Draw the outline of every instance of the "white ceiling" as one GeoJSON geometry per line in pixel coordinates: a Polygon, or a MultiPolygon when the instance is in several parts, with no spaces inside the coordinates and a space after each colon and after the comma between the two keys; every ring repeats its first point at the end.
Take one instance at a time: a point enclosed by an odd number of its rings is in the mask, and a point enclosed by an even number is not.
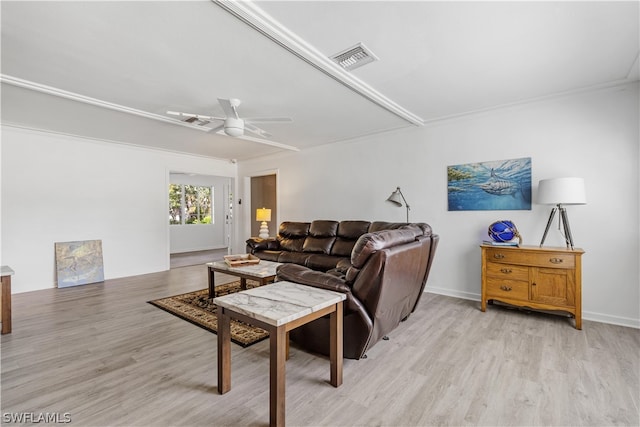
{"type": "Polygon", "coordinates": [[[639,2],[553,2],[303,1],[238,3],[201,1],[32,2],[1,1],[2,35],[2,123],[221,158],[246,159],[290,149],[302,149],[416,125],[369,99],[378,97],[427,123],[488,108],[638,79],[639,29],[639,2]],[[223,115],[216,98],[240,98],[243,102],[239,108],[241,116],[289,116],[294,123],[259,125],[273,135],[271,145],[206,132],[184,124],[165,114],[168,109],[210,115],[223,115]],[[349,73],[328,69],[324,59],[357,43],[362,42],[381,59],[349,73]]]}

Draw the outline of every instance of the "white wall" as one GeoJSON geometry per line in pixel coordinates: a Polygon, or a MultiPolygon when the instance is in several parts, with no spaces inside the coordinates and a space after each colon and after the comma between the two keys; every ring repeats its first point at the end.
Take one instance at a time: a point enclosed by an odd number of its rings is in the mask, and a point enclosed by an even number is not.
{"type": "Polygon", "coordinates": [[[227,177],[220,177],[205,175],[197,175],[190,173],[170,173],[170,183],[213,187],[213,220],[211,224],[170,225],[170,254],[224,248],[228,246],[227,240],[226,219],[228,200],[227,185],[233,185],[234,179],[227,177]]]}
{"type": "Polygon", "coordinates": [[[15,271],[12,281],[13,293],[55,287],[54,242],[97,239],[102,239],[105,279],[167,270],[169,265],[168,184],[170,171],[181,171],[202,174],[235,177],[237,166],[225,161],[185,155],[69,136],[28,130],[4,126],[2,130],[2,194],[1,242],[2,250],[2,264],[10,265],[15,271]]]}
{"type": "MultiPolygon", "coordinates": [[[[588,205],[567,207],[575,243],[587,252],[583,257],[583,316],[587,319],[640,327],[639,220],[639,91],[636,83],[489,111],[399,132],[375,136],[355,142],[329,146],[239,163],[238,179],[262,170],[279,169],[280,220],[355,219],[405,221],[405,210],[384,202],[396,186],[400,186],[411,207],[411,220],[428,222],[441,237],[427,291],[476,300],[480,298],[480,255],[478,244],[486,235],[487,226],[497,219],[512,219],[518,227],[526,244],[539,245],[551,207],[534,204],[531,211],[447,211],[447,165],[525,157],[532,157],[534,201],[539,179],[567,176],[585,177],[588,205]]],[[[546,245],[564,246],[563,240],[555,233],[547,237],[546,245]]],[[[240,242],[248,236],[238,235],[240,242]]]]}

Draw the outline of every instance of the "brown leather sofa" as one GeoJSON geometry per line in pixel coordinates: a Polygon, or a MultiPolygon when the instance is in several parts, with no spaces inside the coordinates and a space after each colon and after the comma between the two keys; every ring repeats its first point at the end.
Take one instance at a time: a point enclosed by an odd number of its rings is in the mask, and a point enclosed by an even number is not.
{"type": "MultiPolygon", "coordinates": [[[[260,258],[287,263],[276,270],[279,279],[346,293],[347,297],[344,307],[344,356],[353,359],[361,359],[371,347],[393,330],[414,311],[423,292],[439,239],[438,235],[433,234],[430,226],[423,223],[414,224],[358,221],[315,221],[311,223],[282,223],[278,237],[270,240],[252,239],[247,241],[247,250],[260,258]]],[[[329,355],[329,318],[325,317],[290,331],[290,338],[302,347],[310,351],[329,355]]]]}
{"type": "Polygon", "coordinates": [[[315,270],[326,271],[336,268],[340,262],[348,262],[354,245],[359,237],[367,232],[381,230],[387,225],[392,227],[393,223],[361,221],[343,221],[317,220],[312,222],[284,222],[280,225],[278,234],[275,239],[268,239],[252,238],[246,241],[247,245],[247,252],[255,255],[261,259],[286,263],[293,263],[309,267],[315,270]]]}

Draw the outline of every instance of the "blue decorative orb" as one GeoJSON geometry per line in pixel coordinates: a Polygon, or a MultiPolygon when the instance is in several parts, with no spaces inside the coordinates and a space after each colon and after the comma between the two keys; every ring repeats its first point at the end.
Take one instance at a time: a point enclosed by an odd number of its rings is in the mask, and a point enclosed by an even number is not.
{"type": "Polygon", "coordinates": [[[507,220],[501,220],[493,223],[489,226],[488,230],[488,234],[491,238],[493,240],[497,242],[507,242],[512,240],[519,235],[516,227],[511,221],[507,220]]]}

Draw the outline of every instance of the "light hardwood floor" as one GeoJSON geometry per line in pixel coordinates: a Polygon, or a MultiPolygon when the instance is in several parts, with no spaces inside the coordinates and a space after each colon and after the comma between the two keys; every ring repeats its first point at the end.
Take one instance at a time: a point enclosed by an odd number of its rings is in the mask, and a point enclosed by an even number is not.
{"type": "Polygon", "coordinates": [[[207,262],[223,260],[224,255],[228,255],[228,251],[225,247],[224,249],[219,249],[199,251],[171,254],[170,257],[170,268],[175,268],[202,264],[206,264],[207,262]]]}
{"type": "MultiPolygon", "coordinates": [[[[395,331],[369,351],[367,360],[344,360],[344,384],[336,389],[329,385],[329,361],[292,347],[286,375],[286,419],[289,426],[374,426],[487,425],[521,426],[540,425],[569,426],[639,425],[640,330],[586,321],[581,332],[574,329],[566,318],[492,307],[482,314],[479,303],[426,293],[415,313],[395,331]]],[[[11,413],[68,413],[74,426],[170,426],[267,425],[269,419],[268,340],[245,349],[232,345],[232,390],[223,396],[216,392],[216,336],[148,304],[149,300],[207,287],[206,268],[201,265],[72,288],[52,289],[14,295],[13,334],[1,336],[1,400],[3,423],[11,413]]]]}

